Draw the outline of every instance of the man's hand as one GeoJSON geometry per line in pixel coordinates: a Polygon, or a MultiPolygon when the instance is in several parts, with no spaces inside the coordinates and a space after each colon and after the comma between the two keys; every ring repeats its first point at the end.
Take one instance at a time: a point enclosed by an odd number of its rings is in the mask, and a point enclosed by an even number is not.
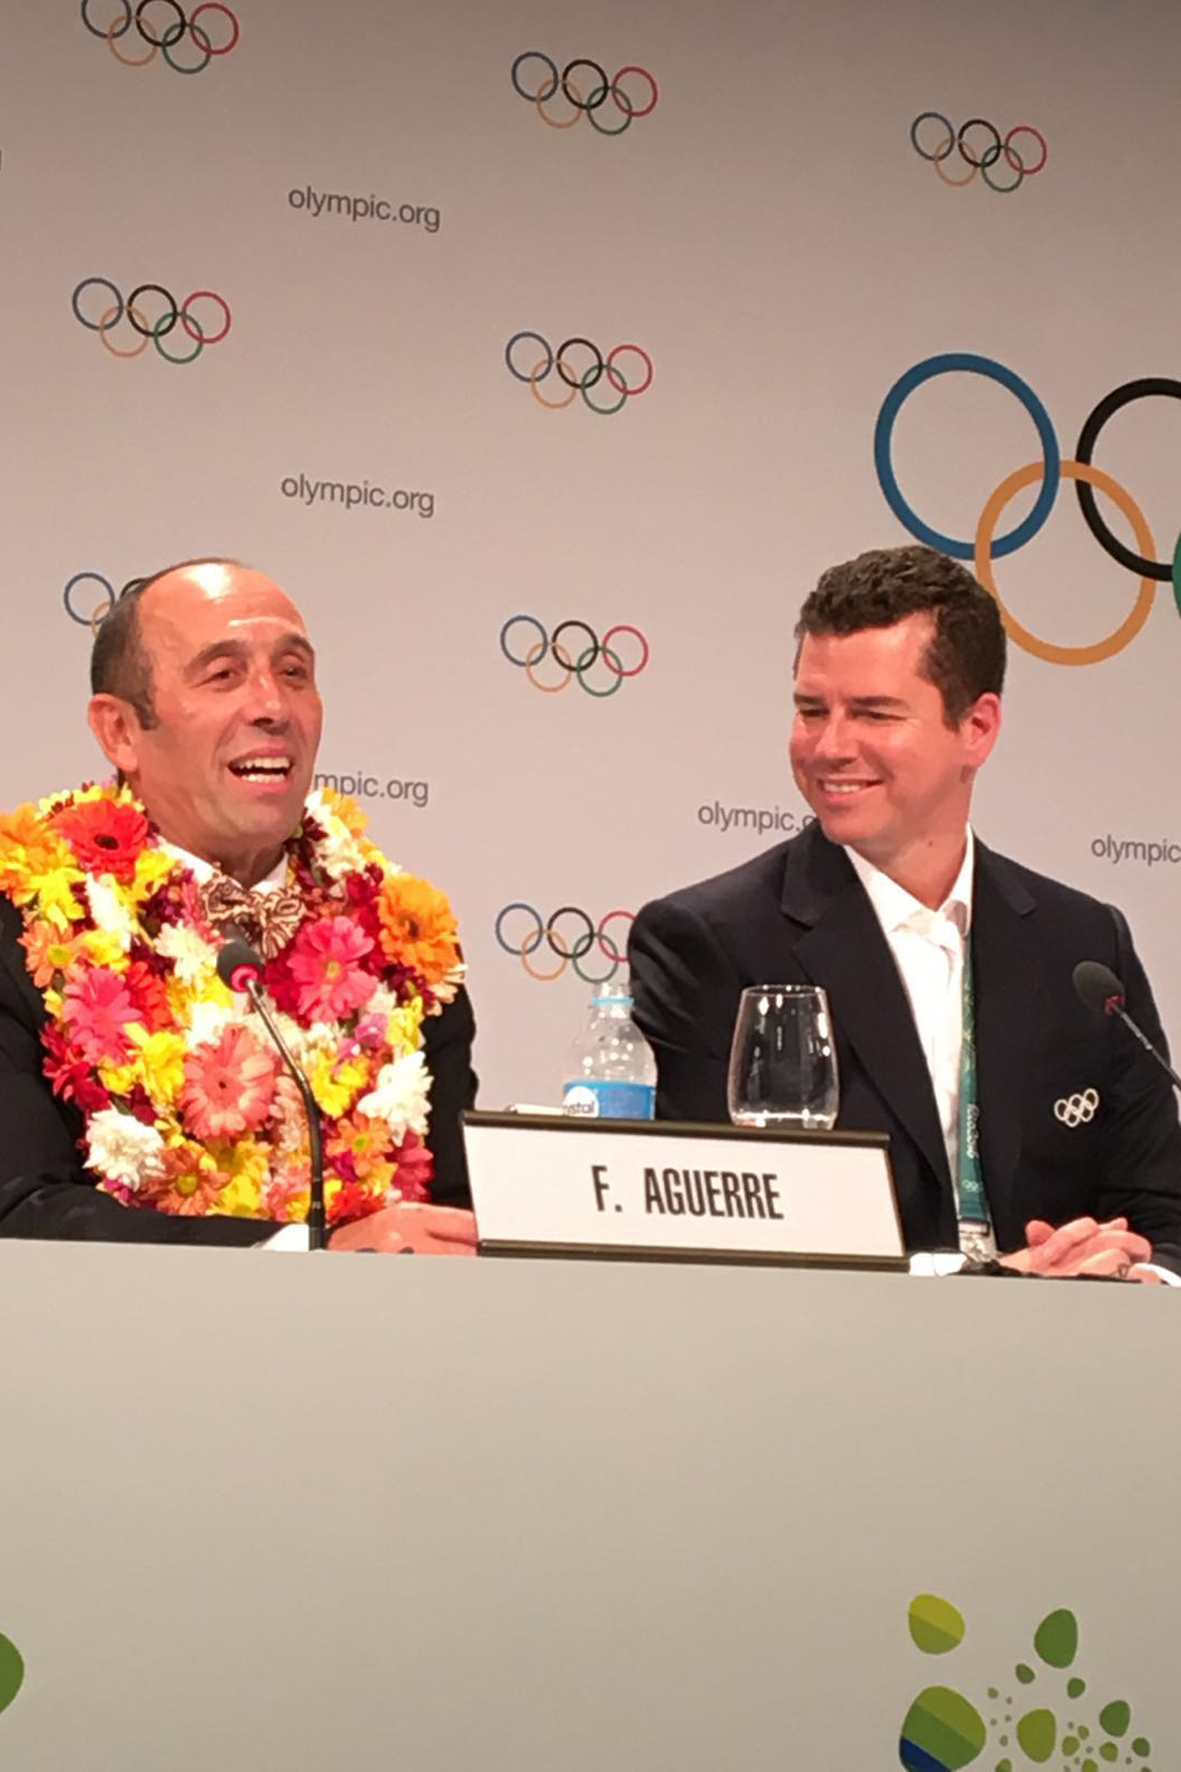
{"type": "Polygon", "coordinates": [[[1125,1217],[1101,1222],[1086,1216],[1056,1228],[1039,1219],[1026,1223],[1027,1247],[1000,1259],[1002,1264],[1019,1272],[1049,1277],[1114,1276],[1149,1283],[1162,1283],[1159,1275],[1142,1265],[1152,1260],[1152,1246],[1146,1238],[1130,1230],[1125,1217]]]}
{"type": "Polygon", "coordinates": [[[475,1220],[471,1212],[456,1208],[409,1202],[394,1202],[376,1213],[343,1226],[331,1234],[328,1247],[333,1251],[367,1251],[473,1256],[477,1253],[475,1220]]]}

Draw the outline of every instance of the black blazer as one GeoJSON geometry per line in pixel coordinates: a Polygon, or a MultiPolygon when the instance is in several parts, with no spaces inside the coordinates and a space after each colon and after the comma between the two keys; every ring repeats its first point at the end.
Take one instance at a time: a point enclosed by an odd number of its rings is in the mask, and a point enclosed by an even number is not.
{"type": "MultiPolygon", "coordinates": [[[[129,1208],[97,1189],[82,1166],[79,1145],[84,1123],[76,1108],[55,1098],[41,1070],[44,1054],[39,1035],[46,1018],[43,1002],[25,967],[20,915],[9,899],[0,894],[0,1237],[93,1239],[126,1242],[246,1246],[267,1240],[276,1227],[269,1222],[225,1217],[181,1218],[145,1209],[129,1208]]],[[[462,988],[451,1005],[424,1023],[424,1050],[433,1078],[429,1145],[436,1159],[432,1199],[441,1204],[471,1204],[459,1113],[475,1103],[476,1079],[470,1063],[475,1027],[470,1001],[462,988]]]]}
{"type": "MultiPolygon", "coordinates": [[[[1105,962],[1124,982],[1129,1013],[1163,1050],[1164,1038],[1146,977],[1120,912],[977,845],[972,928],[982,1168],[999,1247],[1006,1252],[1023,1246],[1025,1221],[1035,1217],[1057,1224],[1088,1213],[1102,1219],[1123,1213],[1169,1266],[1181,1268],[1181,1133],[1171,1084],[1123,1026],[1084,1008],[1072,987],[1072,969],[1082,958],[1105,962]],[[1090,1122],[1069,1126],[1055,1115],[1054,1102],[1091,1087],[1099,1091],[1100,1105],[1090,1122]]],[[[725,1121],[727,1060],[740,991],[749,984],[812,981],[826,988],[835,1026],[841,1089],[840,1128],[887,1131],[906,1240],[910,1249],[957,1247],[954,1199],[935,1099],[902,981],[872,907],[846,854],[813,825],[800,835],[723,874],[644,906],[633,926],[629,950],[637,1022],[653,1045],[658,1063],[657,1116],[685,1120],[725,1121]]]]}

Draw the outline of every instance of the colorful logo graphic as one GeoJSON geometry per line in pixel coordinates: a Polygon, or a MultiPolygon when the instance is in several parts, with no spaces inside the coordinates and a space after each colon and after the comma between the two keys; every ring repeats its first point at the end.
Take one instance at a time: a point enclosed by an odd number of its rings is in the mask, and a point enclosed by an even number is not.
{"type": "Polygon", "coordinates": [[[502,950],[519,959],[531,978],[548,983],[563,975],[570,966],[584,983],[595,985],[609,983],[626,963],[626,926],[634,920],[634,913],[622,910],[609,911],[596,926],[586,911],[574,905],[562,906],[545,921],[535,907],[517,900],[503,907],[495,921],[495,937],[502,950]],[[594,966],[600,969],[605,959],[607,969],[589,970],[581,964],[595,950],[594,966]],[[565,919],[572,920],[573,940],[559,925],[565,919]],[[544,946],[541,965],[534,965],[533,956],[544,946]],[[609,926],[617,922],[621,925],[612,935],[609,926]],[[527,919],[523,933],[521,918],[527,919]]]}
{"type": "Polygon", "coordinates": [[[523,99],[533,104],[544,123],[555,129],[570,129],[585,117],[601,136],[621,136],[635,120],[650,115],[658,103],[659,91],[655,77],[644,68],[633,65],[623,66],[610,79],[602,66],[591,59],[579,57],[569,61],[559,74],[557,64],[544,52],[528,50],[515,57],[510,74],[513,90],[523,99]]]}
{"type": "Polygon", "coordinates": [[[226,55],[238,45],[241,24],[232,9],[218,0],[203,0],[188,16],[176,0],[139,0],[133,9],[132,0],[81,0],[81,20],[91,34],[105,41],[112,55],[126,67],[144,68],[154,61],[158,52],[173,70],[186,76],[203,72],[215,57],[226,55]]]}
{"type": "Polygon", "coordinates": [[[528,330],[515,333],[505,347],[505,362],[511,374],[519,381],[528,384],[535,399],[550,411],[569,407],[580,393],[589,410],[606,416],[620,411],[629,398],[645,394],[653,380],[653,363],[648,353],[636,344],[618,344],[605,356],[591,340],[578,336],[567,338],[555,351],[541,334],[528,330]],[[620,366],[618,359],[630,355],[640,362],[631,366],[630,373],[620,366]],[[556,381],[547,393],[541,392],[541,385],[556,371],[556,381]],[[578,360],[589,352],[590,362],[578,360]],[[590,396],[595,388],[600,390],[594,399],[590,396]]]}
{"type": "Polygon", "coordinates": [[[1094,664],[1120,653],[1143,628],[1153,605],[1156,583],[1172,581],[1176,604],[1181,612],[1181,536],[1169,561],[1159,561],[1150,527],[1140,507],[1122,485],[1092,463],[1094,450],[1103,426],[1122,408],[1151,395],[1181,399],[1181,382],[1158,377],[1141,378],[1114,389],[1097,404],[1082,426],[1073,459],[1062,458],[1051,418],[1040,399],[1023,379],[999,362],[971,353],[946,353],[925,359],[902,375],[885,397],[875,425],[874,456],[879,484],[892,512],[914,538],[956,559],[973,562],[976,576],[998,601],[1008,634],[1020,648],[1049,663],[1073,666],[1094,664]],[[1001,384],[1019,401],[1035,425],[1042,446],[1042,460],[1016,469],[991,493],[982,509],[972,541],[944,535],[925,522],[903,496],[895,474],[891,455],[894,426],[905,400],[922,384],[953,371],[976,374],[1001,384]],[[995,580],[993,561],[1021,549],[1039,533],[1053,510],[1063,476],[1075,481],[1079,507],[1092,534],[1109,556],[1141,580],[1131,613],[1108,636],[1090,645],[1066,646],[1043,640],[1022,625],[1005,606],[995,580]],[[1040,482],[1040,490],[1031,511],[1005,535],[995,535],[997,522],[1010,502],[1022,489],[1040,482]],[[1113,534],[1097,508],[1095,488],[1113,500],[1126,519],[1140,551],[1134,551],[1113,534]]]}
{"type": "Polygon", "coordinates": [[[95,633],[118,599],[145,581],[142,577],[129,580],[118,592],[104,575],[89,570],[74,574],[63,588],[63,601],[67,615],[75,622],[95,633]]]}
{"type": "Polygon", "coordinates": [[[24,1678],[24,1662],[14,1643],[4,1635],[0,1633],[0,1714],[10,1706],[20,1691],[24,1678]]]}
{"type": "Polygon", "coordinates": [[[646,636],[633,624],[619,623],[609,628],[601,639],[588,624],[575,618],[561,621],[550,636],[541,621],[532,615],[518,614],[506,621],[500,631],[499,642],[502,653],[511,665],[523,669],[529,682],[540,691],[551,694],[562,692],[575,680],[587,694],[600,699],[614,695],[622,686],[624,679],[637,677],[649,663],[650,649],[646,636]],[[638,646],[638,659],[625,665],[620,651],[612,642],[628,635],[628,653],[633,654],[638,646]],[[534,669],[545,659],[552,659],[556,674],[553,681],[543,681],[534,669]],[[581,638],[571,644],[564,643],[561,637],[576,631],[581,638]],[[513,635],[519,626],[527,632],[513,635]],[[599,666],[594,681],[590,678],[599,666]]]}
{"type": "Polygon", "coordinates": [[[991,121],[976,116],[956,129],[945,115],[933,110],[920,113],[910,125],[910,141],[916,153],[933,166],[941,181],[954,188],[966,187],[979,174],[991,190],[1008,195],[1046,166],[1049,151],[1044,135],[1032,125],[1018,124],[1003,137],[991,121]],[[1023,152],[1015,145],[1016,138],[1032,138],[1023,152]],[[952,154],[956,155],[954,174],[946,168],[952,154]],[[960,166],[969,168],[965,175],[960,166]]]}
{"type": "Polygon", "coordinates": [[[71,309],[81,326],[97,333],[105,349],[115,357],[127,359],[141,355],[150,342],[168,363],[187,364],[195,361],[206,347],[222,343],[231,328],[232,318],[228,302],[214,291],[202,289],[191,292],[180,304],[166,287],[149,281],[136,286],[126,299],[116,285],[105,277],[91,276],[80,281],[71,295],[71,309]],[[190,309],[197,302],[213,303],[220,312],[219,320],[212,321],[206,308],[204,323],[190,309]],[[112,336],[125,319],[129,329],[115,343],[112,336]],[[181,331],[167,348],[163,342],[180,323],[181,331]],[[153,316],[153,311],[163,303],[162,311],[153,316]],[[193,341],[190,350],[182,340],[193,341]]]}
{"type": "MultiPolygon", "coordinates": [[[[1082,1703],[1088,1691],[1088,1680],[1075,1676],[1052,1679],[1074,1665],[1080,1636],[1075,1614],[1064,1608],[1049,1613],[1033,1631],[1033,1652],[1051,1676],[1052,1689],[1039,1691],[1036,1701],[1027,1705],[1016,1689],[1035,1685],[1039,1673],[1025,1661],[1015,1664],[1012,1679],[989,1687],[979,1706],[956,1689],[939,1685],[926,1688],[913,1701],[902,1725],[898,1756],[906,1772],[957,1772],[969,1765],[989,1746],[991,1772],[1012,1772],[1018,1752],[1023,1763],[1046,1764],[1057,1752],[1063,1765],[1084,1772],[1101,1772],[1119,1762],[1150,1772],[1151,1741],[1141,1735],[1129,1736],[1132,1726],[1131,1705],[1123,1698],[1110,1699],[1095,1712],[1093,1701],[1082,1703]]],[[[967,1632],[964,1617],[948,1600],[925,1593],[911,1600],[908,1625],[914,1645],[925,1655],[944,1655],[958,1648],[967,1632]]]]}

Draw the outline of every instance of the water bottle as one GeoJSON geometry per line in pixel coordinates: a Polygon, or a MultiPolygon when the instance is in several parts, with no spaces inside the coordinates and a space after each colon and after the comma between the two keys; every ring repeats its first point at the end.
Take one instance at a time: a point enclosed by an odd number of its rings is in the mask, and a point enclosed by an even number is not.
{"type": "Polygon", "coordinates": [[[563,1113],[590,1118],[653,1119],[657,1065],[651,1048],[631,1017],[632,997],[625,992],[607,992],[594,997],[581,1035],[575,1040],[567,1056],[563,1101],[563,1113]]]}

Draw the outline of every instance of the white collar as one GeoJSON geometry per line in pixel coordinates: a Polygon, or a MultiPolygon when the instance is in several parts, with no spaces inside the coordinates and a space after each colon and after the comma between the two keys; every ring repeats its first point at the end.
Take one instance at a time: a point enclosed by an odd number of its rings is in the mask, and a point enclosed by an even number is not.
{"type": "Polygon", "coordinates": [[[944,918],[954,922],[962,935],[966,935],[971,925],[974,871],[974,835],[970,824],[966,829],[965,853],[956,879],[944,903],[934,913],[897,882],[847,845],[846,853],[864,888],[884,932],[888,933],[912,922],[917,916],[922,921],[944,918]]]}
{"type": "MultiPolygon", "coordinates": [[[[161,837],[158,847],[190,870],[200,886],[204,885],[220,870],[212,863],[185,850],[161,837]]],[[[280,889],[285,885],[287,872],[287,857],[284,852],[274,868],[262,879],[256,882],[252,890],[267,892],[280,889]]]]}

